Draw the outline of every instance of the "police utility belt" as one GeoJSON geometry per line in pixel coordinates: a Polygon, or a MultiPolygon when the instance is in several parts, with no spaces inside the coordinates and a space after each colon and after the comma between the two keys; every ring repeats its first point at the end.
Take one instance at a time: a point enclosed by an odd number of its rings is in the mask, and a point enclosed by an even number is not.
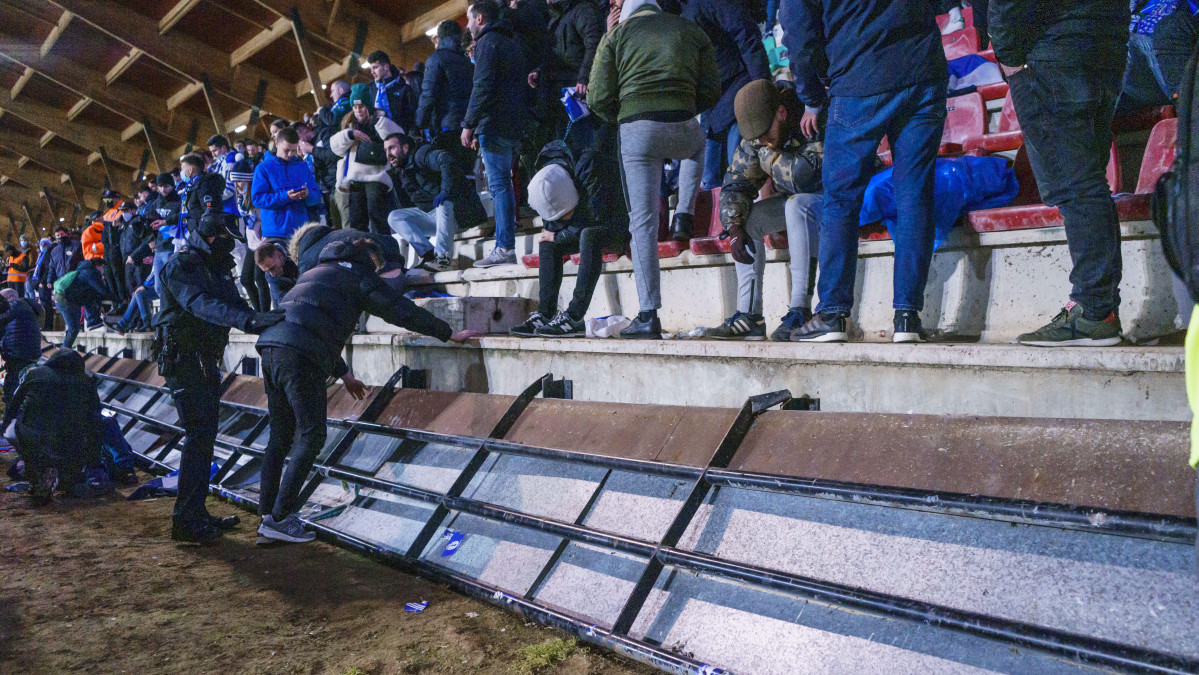
{"type": "Polygon", "coordinates": [[[210,368],[219,371],[219,361],[221,354],[210,355],[206,358],[203,350],[192,346],[181,346],[175,336],[179,330],[164,326],[160,326],[156,328],[154,341],[152,345],[152,352],[159,368],[159,375],[168,378],[186,373],[201,373],[210,368]]]}

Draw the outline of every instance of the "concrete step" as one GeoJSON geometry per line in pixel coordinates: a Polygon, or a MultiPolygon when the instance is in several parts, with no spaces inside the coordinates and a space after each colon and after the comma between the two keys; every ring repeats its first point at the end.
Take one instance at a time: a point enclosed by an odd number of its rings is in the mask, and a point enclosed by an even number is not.
{"type": "MultiPolygon", "coordinates": [[[[949,337],[990,342],[1007,342],[1046,323],[1068,301],[1070,260],[1063,227],[979,234],[957,228],[934,256],[923,315],[925,326],[949,337]]],[[[1123,272],[1121,317],[1126,337],[1142,343],[1175,331],[1177,311],[1170,273],[1163,259],[1156,228],[1149,222],[1122,223],[1123,272]]],[[[686,250],[679,257],[661,260],[663,308],[659,312],[665,331],[676,332],[719,324],[736,310],[736,276],[729,255],[695,255],[686,250]]],[[[894,249],[891,241],[870,241],[860,244],[857,301],[851,320],[865,339],[887,339],[892,329],[892,284],[894,249]]],[[[481,270],[471,269],[435,274],[414,274],[414,285],[428,285],[462,296],[518,296],[537,300],[539,283],[536,271],[517,264],[481,270]]],[[[630,259],[622,258],[605,266],[588,316],[633,315],[639,310],[630,259]]],[[[764,283],[766,315],[769,329],[786,312],[790,296],[787,251],[767,250],[767,266],[764,283]]],[[[559,304],[564,307],[572,294],[577,267],[567,263],[559,304]]],[[[517,256],[537,252],[533,235],[518,237],[517,256]]],[[[480,243],[460,242],[464,257],[483,254],[480,243]]]]}
{"type": "MultiPolygon", "coordinates": [[[[1141,347],[1044,349],[1011,345],[960,344],[895,345],[888,343],[855,343],[836,345],[696,340],[634,341],[591,339],[524,339],[488,336],[473,346],[455,346],[405,333],[354,335],[344,355],[358,377],[369,384],[382,384],[401,366],[430,369],[431,389],[515,395],[547,371],[574,381],[574,397],[582,400],[726,407],[738,407],[751,395],[783,389],[820,398],[823,411],[872,412],[1099,419],[1186,421],[1191,417],[1185,394],[1182,349],[1177,347],[1141,347]]],[[[138,358],[148,358],[150,336],[81,333],[78,344],[90,350],[102,347],[111,355],[128,346],[138,358]]],[[[256,356],[253,336],[234,333],[224,362],[233,369],[243,356],[256,356]]]]}

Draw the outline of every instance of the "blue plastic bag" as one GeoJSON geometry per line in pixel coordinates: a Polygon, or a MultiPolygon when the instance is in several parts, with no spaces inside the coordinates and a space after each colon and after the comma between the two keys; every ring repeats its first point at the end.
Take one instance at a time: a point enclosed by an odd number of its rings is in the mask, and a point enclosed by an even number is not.
{"type": "MultiPolygon", "coordinates": [[[[1015,198],[1020,188],[1014,172],[1003,158],[965,156],[957,158],[936,160],[934,197],[935,237],[934,248],[939,248],[958,219],[968,211],[1008,206],[1015,198]]],[[[897,214],[894,196],[893,167],[872,177],[867,187],[860,216],[860,226],[882,221],[893,237],[897,214]]]]}

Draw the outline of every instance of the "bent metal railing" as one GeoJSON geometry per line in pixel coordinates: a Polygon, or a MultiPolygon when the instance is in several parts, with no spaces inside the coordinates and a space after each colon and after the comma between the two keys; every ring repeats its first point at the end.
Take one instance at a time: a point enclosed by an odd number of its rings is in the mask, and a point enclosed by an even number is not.
{"type": "MultiPolygon", "coordinates": [[[[468,594],[520,612],[528,617],[670,673],[709,674],[728,672],[630,634],[655,585],[668,567],[788,594],[839,608],[937,627],[1103,668],[1134,672],[1179,673],[1199,671],[1199,661],[1145,648],[765,568],[679,547],[679,542],[713,488],[725,486],[832,499],[862,499],[880,505],[927,510],[1176,542],[1195,540],[1195,520],[1141,513],[1103,512],[1060,505],[729,471],[728,464],[757,416],[773,406],[796,406],[787,391],[758,396],[745,402],[705,466],[698,467],[530,446],[501,440],[531,402],[554,382],[549,375],[532,384],[516,398],[487,437],[464,436],[385,426],[375,421],[408,371],[403,367],[378,391],[358,420],[329,419],[329,440],[302,495],[307,501],[326,479],[355,487],[353,501],[328,508],[310,503],[304,520],[323,538],[447,584],[468,594]],[[427,559],[453,513],[465,513],[493,522],[560,537],[561,542],[524,594],[516,594],[427,559]],[[561,461],[608,470],[573,523],[535,515],[462,495],[492,455],[510,455],[561,461]],[[643,562],[642,570],[611,627],[538,601],[537,594],[571,541],[635,556],[643,562]],[[614,470],[690,482],[690,490],[663,537],[653,542],[588,527],[584,524],[614,470]],[[374,493],[388,494],[434,507],[418,533],[403,550],[330,525],[328,521],[352,507],[370,504],[374,493]],[[448,489],[436,491],[378,477],[379,470],[408,452],[404,443],[449,446],[471,454],[448,489]],[[401,441],[370,472],[343,463],[358,438],[381,437],[401,441]]],[[[168,391],[134,379],[104,374],[115,358],[94,369],[105,407],[118,418],[140,458],[156,469],[173,470],[183,429],[174,422],[168,391]]],[[[261,459],[269,421],[263,409],[224,401],[213,492],[245,507],[257,507],[254,493],[243,488],[254,483],[254,463],[261,459]]]]}

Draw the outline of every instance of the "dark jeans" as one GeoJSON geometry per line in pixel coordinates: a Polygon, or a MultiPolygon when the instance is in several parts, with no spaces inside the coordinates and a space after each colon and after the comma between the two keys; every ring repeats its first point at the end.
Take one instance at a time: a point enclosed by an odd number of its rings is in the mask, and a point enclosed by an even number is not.
{"type": "Polygon", "coordinates": [[[5,375],[3,383],[3,402],[7,408],[18,386],[20,373],[28,366],[35,362],[9,357],[5,359],[5,375]]]}
{"type": "Polygon", "coordinates": [[[197,524],[208,516],[205,503],[209,488],[210,471],[219,421],[220,377],[217,361],[193,355],[178,366],[176,371],[166,382],[179,415],[179,422],[184,430],[178,479],[178,494],[174,509],[174,518],[186,524],[197,524]]]}
{"type": "Polygon", "coordinates": [[[628,237],[613,236],[607,227],[590,227],[582,230],[572,228],[556,233],[554,242],[539,242],[539,312],[548,319],[557,314],[558,298],[563,276],[563,257],[576,253],[581,255],[573,297],[566,311],[574,320],[582,320],[586,313],[602,270],[602,256],[605,251],[617,252],[628,246],[628,237]]]}
{"type": "Polygon", "coordinates": [[[1172,98],[1180,91],[1184,70],[1194,51],[1196,43],[1199,39],[1199,21],[1191,14],[1187,3],[1179,3],[1178,10],[1158,22],[1153,37],[1153,46],[1160,73],[1164,82],[1167,94],[1172,98]]]}
{"type": "Polygon", "coordinates": [[[877,150],[884,135],[888,136],[893,152],[897,221],[891,232],[895,247],[893,308],[897,310],[922,310],[935,233],[933,204],[935,161],[946,115],[944,86],[920,83],[897,91],[866,97],[832,96],[826,132],[823,178],[825,189],[823,216],[819,242],[818,312],[847,314],[854,304],[860,215],[865,189],[874,172],[877,150]]]}
{"type": "Polygon", "coordinates": [[[43,331],[52,331],[54,328],[55,304],[52,298],[52,292],[50,288],[38,288],[38,295],[43,311],[43,331]]]}
{"type": "Polygon", "coordinates": [[[111,296],[118,305],[127,301],[129,297],[126,291],[124,280],[124,265],[106,261],[103,267],[104,271],[105,283],[110,292],[111,296]]]}
{"type": "Polygon", "coordinates": [[[1036,62],[1008,78],[1013,101],[1024,135],[1029,158],[1044,204],[1060,208],[1073,265],[1070,277],[1072,288],[1070,299],[1082,305],[1086,318],[1100,321],[1119,308],[1119,287],[1122,269],[1119,221],[1106,176],[1112,139],[1111,124],[1121,81],[1121,71],[1085,69],[1078,66],[1036,62]]]}
{"type": "Polygon", "coordinates": [[[246,291],[249,299],[249,303],[255,311],[269,311],[271,307],[271,292],[267,282],[265,273],[255,263],[255,256],[253,251],[247,251],[240,274],[240,283],[246,291]]]}
{"type": "Polygon", "coordinates": [[[387,218],[392,209],[391,190],[384,183],[370,182],[351,182],[349,194],[349,226],[361,230],[388,236],[392,233],[388,225],[387,218]]]}
{"type": "Polygon", "coordinates": [[[265,347],[262,352],[262,363],[270,420],[270,435],[261,469],[259,515],[271,514],[278,522],[299,510],[298,498],[314,462],[326,440],[327,399],[324,373],[296,350],[282,347],[265,347]],[[290,457],[284,474],[282,465],[290,457]]]}

